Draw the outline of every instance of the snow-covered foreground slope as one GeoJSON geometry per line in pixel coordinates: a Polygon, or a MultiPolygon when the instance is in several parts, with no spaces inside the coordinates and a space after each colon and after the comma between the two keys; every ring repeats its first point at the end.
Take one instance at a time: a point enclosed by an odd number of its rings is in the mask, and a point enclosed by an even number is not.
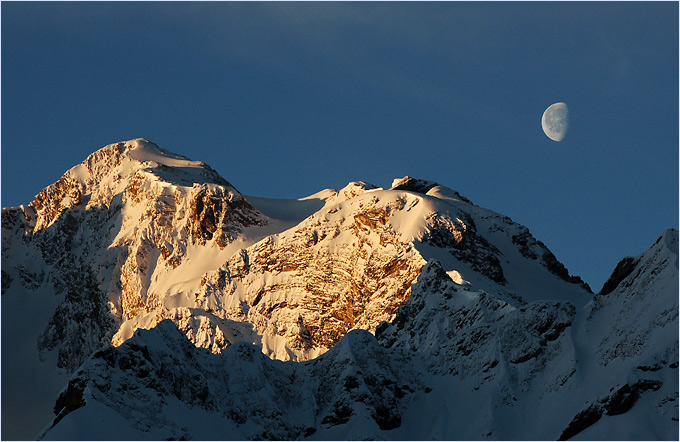
{"type": "Polygon", "coordinates": [[[170,320],[162,322],[152,330],[139,332],[118,348],[109,346],[95,353],[74,375],[56,402],[54,423],[46,428],[43,439],[307,439],[311,440],[400,439],[478,440],[483,439],[676,439],[678,434],[678,371],[677,266],[677,231],[667,231],[650,250],[636,258],[636,271],[621,281],[613,292],[599,295],[579,310],[568,303],[538,301],[517,308],[491,294],[473,291],[452,281],[438,262],[430,261],[420,275],[409,300],[399,310],[393,323],[381,323],[376,337],[360,329],[346,334],[331,350],[311,361],[295,363],[269,360],[253,344],[237,343],[217,356],[192,345],[170,320]],[[634,315],[624,306],[632,297],[639,297],[634,315]],[[599,315],[618,324],[605,324],[599,315]],[[600,333],[609,327],[614,334],[600,333]]]}
{"type": "Polygon", "coordinates": [[[109,347],[99,351],[79,369],[57,401],[58,423],[45,434],[45,438],[90,439],[110,438],[119,439],[287,439],[311,436],[320,428],[342,426],[340,435],[350,438],[369,436],[381,428],[388,430],[399,426],[401,405],[415,388],[424,389],[421,385],[408,386],[401,383],[406,372],[398,355],[381,348],[370,333],[358,330],[350,333],[328,352],[313,361],[296,363],[271,360],[252,344],[238,343],[217,355],[192,345],[172,322],[165,320],[152,330],[137,332],[134,338],[117,348],[109,347]],[[101,423],[118,422],[116,429],[102,428],[101,423]]]}
{"type": "MultiPolygon", "coordinates": [[[[499,411],[512,396],[533,404],[533,385],[549,380],[569,387],[589,363],[631,353],[632,341],[649,350],[657,338],[646,323],[631,329],[624,321],[656,318],[657,304],[634,316],[632,312],[647,300],[618,294],[621,290],[652,291],[663,299],[677,276],[677,262],[662,279],[656,257],[624,260],[602,294],[594,296],[578,277],[571,276],[544,244],[507,217],[475,205],[455,191],[431,182],[404,177],[387,189],[356,181],[339,190],[325,190],[298,201],[245,197],[207,165],[164,150],[140,138],[103,147],[41,192],[30,205],[2,209],[2,438],[33,438],[53,416],[52,408],[59,389],[81,364],[83,382],[90,382],[90,367],[101,367],[100,348],[120,358],[133,342],[167,362],[149,359],[149,372],[165,383],[168,362],[153,333],[176,342],[172,348],[193,348],[184,356],[204,361],[194,367],[208,379],[215,364],[240,364],[235,348],[257,348],[266,358],[252,376],[270,379],[273,372],[313,378],[322,375],[336,352],[361,344],[380,351],[390,372],[409,386],[425,375],[433,385],[425,396],[394,390],[399,409],[404,423],[417,417],[402,399],[425,402],[472,389],[470,401],[485,401],[484,390],[502,406],[489,419],[505,429],[487,437],[513,437],[515,415],[499,411]],[[592,340],[599,340],[603,349],[593,356],[592,340]],[[378,335],[378,343],[370,335],[348,332],[359,329],[378,335]],[[606,322],[607,312],[617,312],[615,322],[606,322]],[[301,367],[322,367],[311,374],[301,367]],[[415,371],[403,372],[402,365],[412,365],[415,371]],[[269,359],[299,362],[286,365],[269,359]]],[[[360,437],[372,427],[382,437],[416,437],[411,423],[391,427],[392,411],[355,412],[366,419],[323,427],[326,412],[318,408],[271,408],[258,408],[291,424],[283,430],[274,420],[259,424],[223,423],[237,438],[262,436],[261,431],[274,431],[282,438],[298,437],[319,427],[318,438],[360,437]],[[309,426],[300,431],[297,419],[309,426]]],[[[46,436],[66,435],[73,419],[106,413],[120,401],[134,401],[127,390],[98,394],[96,385],[83,393],[88,405],[62,419],[46,436]]],[[[456,430],[474,437],[477,426],[456,427],[445,413],[428,439],[456,430]]],[[[107,383],[131,382],[125,367],[113,364],[107,383]]],[[[152,400],[146,394],[157,394],[162,404],[173,389],[164,384],[156,393],[139,388],[139,400],[152,400]]],[[[203,403],[192,412],[211,420],[217,417],[196,410],[204,408],[229,414],[224,401],[213,409],[203,403]]],[[[673,231],[658,243],[660,257],[673,248],[673,231]]],[[[288,398],[298,386],[321,402],[313,384],[306,390],[295,382],[282,394],[288,398]]],[[[123,419],[107,415],[125,429],[134,413],[122,413],[123,419]]],[[[210,437],[191,423],[192,437],[210,437]]],[[[668,316],[677,326],[677,299],[668,316]]],[[[317,381],[340,394],[332,380],[317,381]]],[[[158,407],[151,422],[170,412],[158,407]]],[[[162,437],[151,429],[138,437],[162,437]]],[[[366,404],[363,394],[346,401],[366,404]]],[[[134,368],[142,361],[130,356],[134,368]]]]}

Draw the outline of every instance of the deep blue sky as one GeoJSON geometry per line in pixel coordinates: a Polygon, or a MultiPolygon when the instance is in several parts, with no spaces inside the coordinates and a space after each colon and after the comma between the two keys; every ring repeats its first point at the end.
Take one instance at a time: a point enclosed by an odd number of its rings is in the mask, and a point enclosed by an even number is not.
{"type": "Polygon", "coordinates": [[[475,203],[504,214],[529,227],[574,274],[580,275],[597,291],[621,257],[643,252],[665,228],[678,226],[678,2],[457,3],[26,3],[2,2],[2,207],[23,204],[94,150],[115,142],[144,136],[164,148],[208,163],[246,195],[286,198],[307,196],[324,188],[342,188],[348,181],[363,180],[385,188],[404,174],[433,180],[459,191],[475,203]],[[542,133],[540,119],[545,108],[558,100],[569,104],[571,127],[563,142],[553,142],[542,133]]]}

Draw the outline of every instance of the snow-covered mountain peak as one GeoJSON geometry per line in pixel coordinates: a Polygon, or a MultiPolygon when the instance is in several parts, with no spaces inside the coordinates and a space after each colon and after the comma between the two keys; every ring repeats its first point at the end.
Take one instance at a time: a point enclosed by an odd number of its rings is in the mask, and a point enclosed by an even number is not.
{"type": "MultiPolygon", "coordinates": [[[[100,148],[39,194],[29,206],[2,209],[3,312],[32,310],[35,321],[13,314],[3,316],[3,335],[11,342],[31,341],[29,346],[3,344],[3,360],[33,362],[16,364],[7,371],[34,380],[50,370],[70,374],[100,346],[112,344],[120,348],[99,353],[97,365],[109,367],[108,357],[116,353],[124,362],[147,354],[137,347],[154,348],[162,344],[133,337],[138,329],[155,329],[187,351],[167,359],[173,348],[163,348],[158,377],[146,378],[167,380],[166,362],[187,356],[199,347],[228,359],[262,351],[243,372],[274,369],[262,379],[293,375],[298,370],[275,364],[270,359],[306,361],[296,376],[321,376],[330,365],[344,385],[335,385],[333,376],[316,381],[309,393],[315,395],[308,424],[291,430],[293,435],[308,434],[318,426],[320,436],[358,436],[365,433],[333,433],[354,415],[387,432],[399,425],[399,410],[419,383],[400,368],[410,351],[421,354],[409,360],[439,377],[447,372],[478,388],[494,384],[497,406],[506,406],[535,383],[534,373],[566,366],[559,353],[571,349],[571,330],[586,325],[602,342],[598,359],[607,363],[635,353],[635,342],[613,348],[590,320],[619,310],[620,323],[626,326],[638,318],[651,318],[661,308],[666,325],[674,320],[672,307],[664,307],[662,297],[646,296],[647,310],[635,317],[633,307],[648,289],[667,293],[677,275],[677,231],[666,231],[650,250],[622,265],[608,295],[593,296],[579,278],[571,275],[543,243],[533,237],[527,228],[498,213],[475,205],[457,192],[432,181],[403,177],[386,190],[358,180],[338,190],[327,189],[300,200],[245,197],[206,164],[169,152],[142,138],[100,148]],[[385,359],[383,369],[372,362],[385,359]],[[375,332],[384,348],[371,336],[375,332]],[[170,335],[186,336],[186,342],[170,335]],[[324,396],[334,396],[332,405],[324,396]]],[[[225,410],[239,422],[246,416],[229,401],[225,410]]],[[[2,386],[9,395],[22,395],[27,385],[2,386]]],[[[553,386],[572,375],[562,371],[548,380],[553,386]]],[[[253,405],[267,410],[272,401],[255,397],[253,405]]],[[[480,421],[485,433],[464,433],[473,439],[492,430],[480,421]]],[[[645,339],[647,327],[639,327],[635,339],[645,339]]],[[[128,400],[122,396],[109,403],[116,407],[128,400]]],[[[33,409],[15,409],[18,415],[33,413],[33,409]]],[[[198,361],[191,377],[205,368],[198,361]]],[[[162,399],[166,393],[162,388],[153,393],[162,399]]],[[[203,388],[201,380],[186,385],[203,388]]],[[[448,430],[431,437],[455,434],[448,430]]],[[[42,384],[40,390],[57,392],[42,384]]]]}
{"type": "MultiPolygon", "coordinates": [[[[162,195],[166,198],[176,198],[177,192],[188,195],[196,185],[210,192],[215,192],[215,186],[223,188],[217,192],[228,196],[232,199],[242,200],[240,193],[214,170],[207,165],[167,151],[145,139],[137,139],[129,141],[110,144],[89,155],[86,160],[70,169],[56,182],[41,191],[30,205],[35,214],[35,231],[48,227],[67,209],[74,207],[107,209],[111,206],[121,202],[120,197],[126,202],[139,203],[142,193],[153,200],[162,195]]],[[[193,193],[201,193],[199,188],[193,193]]]]}
{"type": "Polygon", "coordinates": [[[247,202],[241,194],[207,165],[167,151],[146,140],[137,139],[108,145],[94,152],[82,163],[70,169],[56,182],[41,191],[29,206],[3,209],[3,262],[27,262],[14,268],[3,267],[3,291],[23,279],[31,279],[24,286],[51,286],[56,294],[64,294],[65,298],[39,339],[41,351],[59,350],[59,367],[74,368],[94,348],[111,338],[121,323],[146,311],[149,305],[159,305],[158,287],[166,287],[178,282],[166,276],[183,263],[181,281],[194,277],[199,279],[206,270],[205,260],[233,253],[247,237],[245,232],[268,225],[270,220],[247,202]],[[64,312],[85,302],[94,313],[85,320],[70,317],[64,312]],[[68,333],[65,329],[89,330],[90,341],[68,333]],[[187,260],[197,250],[209,252],[199,259],[187,260]]]}
{"type": "Polygon", "coordinates": [[[85,161],[69,170],[67,174],[73,179],[80,182],[88,187],[105,186],[115,189],[120,182],[130,178],[140,172],[149,174],[147,178],[160,180],[172,184],[191,187],[195,183],[199,184],[212,183],[233,188],[211,168],[203,162],[191,160],[184,156],[170,152],[145,139],[135,139],[129,141],[110,144],[89,155],[85,161]]]}
{"type": "Polygon", "coordinates": [[[158,145],[144,138],[137,138],[122,143],[129,155],[142,162],[147,161],[155,161],[170,166],[184,166],[193,163],[200,163],[191,161],[188,157],[168,151],[159,147],[158,145]]]}
{"type": "Polygon", "coordinates": [[[170,152],[145,139],[136,139],[124,143],[127,150],[127,155],[131,158],[138,161],[148,168],[148,170],[159,178],[175,184],[186,185],[190,186],[194,184],[211,183],[225,186],[229,186],[231,191],[237,191],[231,185],[206,164],[200,161],[193,161],[184,156],[170,152]]]}

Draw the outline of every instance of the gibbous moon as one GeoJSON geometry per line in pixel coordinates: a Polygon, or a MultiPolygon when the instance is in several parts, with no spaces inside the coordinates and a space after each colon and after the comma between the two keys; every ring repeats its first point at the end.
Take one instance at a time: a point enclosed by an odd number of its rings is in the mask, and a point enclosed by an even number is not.
{"type": "Polygon", "coordinates": [[[562,102],[558,102],[548,107],[543,114],[542,119],[542,128],[546,135],[552,140],[559,142],[565,137],[568,127],[568,109],[566,104],[562,102]]]}

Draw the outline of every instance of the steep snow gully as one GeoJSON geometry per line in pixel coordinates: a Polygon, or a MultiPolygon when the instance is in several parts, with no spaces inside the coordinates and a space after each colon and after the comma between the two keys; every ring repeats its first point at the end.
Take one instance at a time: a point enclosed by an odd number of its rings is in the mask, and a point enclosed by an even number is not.
{"type": "Polygon", "coordinates": [[[206,164],[164,150],[146,140],[138,139],[104,146],[38,194],[30,204],[2,209],[2,438],[59,440],[244,439],[449,439],[484,440],[678,439],[678,231],[670,228],[640,256],[623,258],[599,293],[595,294],[523,226],[502,215],[476,205],[457,192],[430,181],[404,177],[387,189],[356,181],[339,190],[327,189],[297,201],[246,197],[206,164]]]}

